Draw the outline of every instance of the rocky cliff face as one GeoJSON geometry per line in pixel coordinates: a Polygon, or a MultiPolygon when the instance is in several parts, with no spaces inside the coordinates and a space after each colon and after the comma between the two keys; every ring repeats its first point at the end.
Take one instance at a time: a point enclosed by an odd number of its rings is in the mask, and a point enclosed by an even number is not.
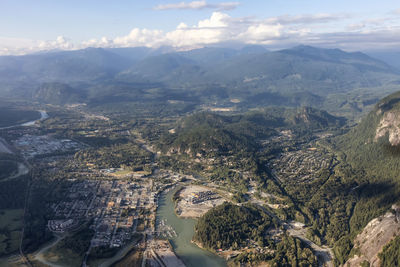
{"type": "Polygon", "coordinates": [[[358,253],[346,262],[344,266],[352,267],[361,266],[362,262],[367,262],[371,265],[368,266],[376,267],[380,266],[378,255],[382,250],[382,248],[392,240],[392,238],[400,234],[400,224],[399,220],[400,214],[400,207],[395,205],[392,206],[392,211],[388,212],[384,215],[374,219],[370,221],[360,234],[356,237],[355,242],[355,247],[358,248],[358,253]]]}
{"type": "Polygon", "coordinates": [[[392,146],[396,146],[400,145],[400,92],[397,92],[381,100],[377,105],[375,112],[379,119],[379,123],[376,129],[374,140],[375,142],[384,137],[388,136],[389,141],[392,146]]]}
{"type": "Polygon", "coordinates": [[[379,125],[376,130],[376,134],[374,140],[376,141],[381,138],[387,135],[388,135],[390,144],[393,146],[396,146],[400,144],[400,112],[393,111],[389,111],[385,113],[384,113],[382,118],[380,121],[379,125]]]}

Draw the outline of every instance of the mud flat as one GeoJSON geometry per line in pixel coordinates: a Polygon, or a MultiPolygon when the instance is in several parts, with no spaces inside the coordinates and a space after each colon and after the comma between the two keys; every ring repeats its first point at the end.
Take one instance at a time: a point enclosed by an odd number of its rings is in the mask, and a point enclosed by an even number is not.
{"type": "Polygon", "coordinates": [[[183,267],[187,266],[182,262],[182,260],[177,257],[172,248],[169,242],[165,240],[155,240],[152,244],[151,251],[152,261],[154,261],[159,264],[157,265],[164,266],[179,267],[183,267]]]}
{"type": "Polygon", "coordinates": [[[193,185],[189,185],[180,190],[179,195],[179,199],[176,206],[176,212],[180,217],[189,218],[199,218],[209,210],[214,207],[222,204],[226,200],[219,195],[208,188],[203,186],[193,185]],[[198,201],[193,201],[196,196],[200,193],[205,193],[210,192],[214,193],[208,197],[210,199],[202,198],[198,201]]]}

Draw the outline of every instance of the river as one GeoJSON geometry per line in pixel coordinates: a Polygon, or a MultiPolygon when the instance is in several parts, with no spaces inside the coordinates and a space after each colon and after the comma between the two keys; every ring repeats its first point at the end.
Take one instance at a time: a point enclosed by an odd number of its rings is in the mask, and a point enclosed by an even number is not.
{"type": "Polygon", "coordinates": [[[35,120],[30,121],[25,123],[9,126],[4,127],[0,127],[0,130],[5,129],[9,129],[20,126],[30,126],[34,125],[37,121],[41,121],[46,119],[50,117],[49,116],[46,111],[42,110],[39,110],[40,116],[40,118],[35,120]]]}
{"type": "Polygon", "coordinates": [[[192,219],[185,219],[177,217],[174,210],[174,202],[172,201],[172,197],[177,189],[171,190],[167,193],[160,196],[159,205],[157,212],[157,222],[163,220],[174,229],[177,235],[169,239],[177,256],[180,257],[187,267],[202,267],[206,266],[225,267],[227,266],[225,260],[212,253],[200,248],[191,242],[194,232],[194,228],[196,221],[192,219]]]}
{"type": "Polygon", "coordinates": [[[41,121],[47,119],[49,117],[46,111],[42,110],[39,110],[41,117],[40,119],[36,120],[35,120],[21,124],[21,126],[31,126],[35,124],[37,120],[38,121],[41,121]]]}
{"type": "MultiPolygon", "coordinates": [[[[41,121],[46,119],[50,117],[49,116],[46,111],[42,110],[39,110],[40,114],[40,118],[35,120],[31,121],[21,124],[4,127],[0,127],[0,130],[6,129],[10,129],[19,126],[30,126],[34,125],[37,121],[41,121]]],[[[0,138],[0,152],[3,153],[7,153],[11,154],[13,153],[9,147],[8,143],[2,138],[0,138]]]]}

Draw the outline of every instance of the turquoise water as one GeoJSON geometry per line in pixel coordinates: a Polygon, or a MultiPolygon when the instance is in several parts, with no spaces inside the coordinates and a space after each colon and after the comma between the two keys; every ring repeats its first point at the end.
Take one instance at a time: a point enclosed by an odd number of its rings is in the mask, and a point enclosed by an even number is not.
{"type": "Polygon", "coordinates": [[[168,225],[172,226],[178,236],[170,238],[170,241],[176,254],[180,257],[187,267],[204,267],[208,266],[223,267],[227,267],[225,260],[212,253],[202,249],[190,242],[194,234],[194,228],[196,221],[192,219],[184,219],[177,217],[174,211],[174,202],[172,201],[172,197],[176,189],[170,191],[166,194],[162,194],[159,200],[159,207],[157,211],[157,221],[164,219],[168,225]]]}

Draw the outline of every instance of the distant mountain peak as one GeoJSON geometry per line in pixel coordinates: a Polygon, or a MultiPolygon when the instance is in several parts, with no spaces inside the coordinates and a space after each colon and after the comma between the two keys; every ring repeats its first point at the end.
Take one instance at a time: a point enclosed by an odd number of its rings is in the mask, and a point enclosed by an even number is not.
{"type": "Polygon", "coordinates": [[[252,54],[265,53],[269,51],[263,46],[259,45],[258,45],[246,45],[240,50],[242,54],[252,54]]]}
{"type": "Polygon", "coordinates": [[[297,53],[307,55],[342,55],[351,54],[347,52],[337,48],[332,49],[328,48],[323,48],[306,45],[299,45],[292,48],[281,50],[279,52],[293,53],[297,53]]]}

